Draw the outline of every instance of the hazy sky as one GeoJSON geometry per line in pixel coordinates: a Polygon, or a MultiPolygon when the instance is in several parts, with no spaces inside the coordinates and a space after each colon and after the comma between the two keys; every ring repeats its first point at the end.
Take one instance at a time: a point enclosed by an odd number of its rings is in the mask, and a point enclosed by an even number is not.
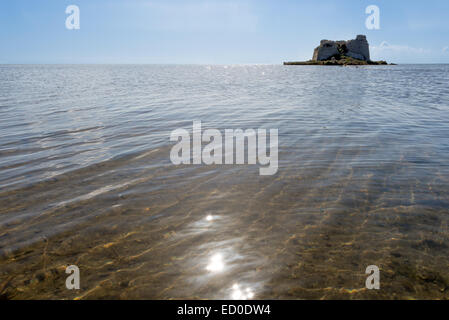
{"type": "Polygon", "coordinates": [[[0,63],[201,63],[210,64],[281,63],[286,60],[306,60],[311,58],[314,49],[322,38],[337,40],[354,38],[358,34],[366,34],[371,47],[371,59],[385,59],[392,62],[405,63],[449,63],[449,0],[406,1],[402,0],[327,0],[315,1],[285,0],[244,0],[240,1],[170,0],[1,0],[0,5],[0,63]],[[368,5],[377,5],[380,9],[380,30],[368,30],[365,25],[366,16],[365,9],[368,5]],[[80,8],[80,30],[66,30],[66,6],[74,4],[80,8]]]}

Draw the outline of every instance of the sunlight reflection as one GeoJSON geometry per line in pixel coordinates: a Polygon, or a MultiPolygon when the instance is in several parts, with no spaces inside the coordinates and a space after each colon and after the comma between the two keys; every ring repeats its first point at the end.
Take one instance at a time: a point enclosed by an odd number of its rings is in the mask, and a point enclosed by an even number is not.
{"type": "Polygon", "coordinates": [[[231,298],[235,300],[243,300],[252,299],[254,296],[254,294],[250,288],[246,288],[245,290],[242,290],[238,284],[234,284],[232,288],[232,291],[231,298]]]}
{"type": "Polygon", "coordinates": [[[213,272],[219,272],[223,270],[224,268],[224,264],[222,255],[218,253],[212,256],[208,265],[206,268],[208,271],[213,272]]]}

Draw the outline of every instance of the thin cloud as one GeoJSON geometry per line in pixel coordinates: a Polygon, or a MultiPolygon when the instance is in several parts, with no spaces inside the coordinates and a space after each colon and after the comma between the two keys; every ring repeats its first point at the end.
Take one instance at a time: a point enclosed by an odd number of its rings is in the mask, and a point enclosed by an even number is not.
{"type": "Polygon", "coordinates": [[[142,4],[148,15],[148,23],[160,29],[164,29],[174,31],[219,31],[228,30],[235,31],[252,32],[256,31],[258,23],[258,19],[250,5],[244,2],[228,1],[230,2],[200,0],[189,2],[148,2],[142,4]]]}
{"type": "Polygon", "coordinates": [[[427,48],[415,47],[407,45],[391,44],[384,40],[380,45],[371,47],[371,58],[374,60],[385,60],[390,62],[403,63],[413,63],[424,62],[429,61],[434,52],[427,48]]]}
{"type": "Polygon", "coordinates": [[[417,48],[406,45],[399,45],[389,44],[388,42],[384,41],[378,46],[373,46],[372,49],[374,53],[379,54],[385,53],[402,54],[426,54],[430,53],[430,49],[417,48]]]}

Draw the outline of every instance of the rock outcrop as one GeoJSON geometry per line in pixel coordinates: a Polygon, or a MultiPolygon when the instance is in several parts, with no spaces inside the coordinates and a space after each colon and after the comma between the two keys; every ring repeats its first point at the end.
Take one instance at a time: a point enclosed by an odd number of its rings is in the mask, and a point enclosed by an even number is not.
{"type": "Polygon", "coordinates": [[[365,35],[358,35],[356,39],[345,41],[341,41],[321,40],[320,45],[316,48],[315,48],[312,60],[316,61],[320,61],[329,60],[333,58],[338,60],[341,56],[345,56],[364,61],[370,61],[369,45],[365,35]]]}
{"type": "Polygon", "coordinates": [[[341,41],[321,40],[320,45],[316,48],[315,48],[312,60],[306,61],[302,61],[284,62],[284,65],[315,65],[338,66],[344,66],[353,65],[357,66],[368,65],[387,65],[387,61],[372,61],[370,58],[369,45],[365,35],[358,35],[355,40],[341,41]]]}

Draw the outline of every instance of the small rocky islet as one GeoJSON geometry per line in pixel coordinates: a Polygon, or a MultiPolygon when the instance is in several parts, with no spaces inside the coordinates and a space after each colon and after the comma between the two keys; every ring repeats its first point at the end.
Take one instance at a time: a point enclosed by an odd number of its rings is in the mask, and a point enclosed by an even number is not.
{"type": "Polygon", "coordinates": [[[329,40],[321,40],[320,45],[314,49],[313,57],[311,60],[305,61],[284,62],[284,65],[336,65],[340,66],[355,65],[388,65],[387,61],[373,61],[370,59],[369,44],[365,35],[357,35],[356,39],[335,41],[329,40]]]}

